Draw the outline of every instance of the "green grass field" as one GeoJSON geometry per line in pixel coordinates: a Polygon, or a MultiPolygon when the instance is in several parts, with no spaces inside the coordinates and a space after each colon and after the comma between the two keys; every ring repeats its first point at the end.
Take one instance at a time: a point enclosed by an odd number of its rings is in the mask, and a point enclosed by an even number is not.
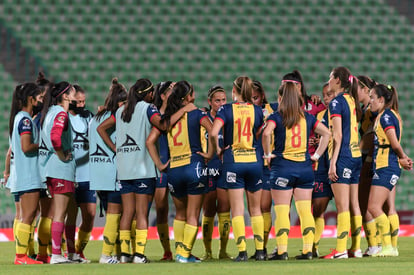
{"type": "MultiPolygon", "coordinates": [[[[140,265],[138,264],[104,265],[97,263],[101,252],[101,241],[91,241],[86,248],[85,255],[94,263],[81,265],[45,265],[17,266],[13,265],[14,255],[14,242],[8,242],[0,243],[0,274],[67,274],[159,274],[191,274],[196,275],[209,274],[251,274],[255,275],[262,274],[348,274],[414,274],[414,238],[403,237],[399,238],[399,257],[385,258],[370,258],[339,260],[325,260],[317,259],[310,261],[294,261],[294,256],[300,253],[301,245],[301,239],[289,239],[289,261],[281,262],[276,261],[258,262],[251,260],[246,263],[236,263],[229,261],[223,261],[213,260],[197,264],[180,264],[172,262],[159,262],[162,254],[162,249],[158,240],[150,240],[147,245],[146,253],[152,263],[140,265]]],[[[320,252],[326,255],[335,244],[335,239],[323,239],[321,243],[320,252]]],[[[195,256],[203,256],[203,245],[201,240],[197,240],[193,251],[195,256]]],[[[236,255],[237,251],[234,241],[230,239],[228,249],[230,255],[236,255]]],[[[248,253],[253,254],[254,245],[252,240],[248,240],[248,253]]],[[[219,241],[213,240],[213,251],[217,251],[219,241]]],[[[268,246],[271,251],[275,243],[272,239],[268,246]]],[[[362,247],[366,249],[366,242],[362,239],[362,247]]]]}

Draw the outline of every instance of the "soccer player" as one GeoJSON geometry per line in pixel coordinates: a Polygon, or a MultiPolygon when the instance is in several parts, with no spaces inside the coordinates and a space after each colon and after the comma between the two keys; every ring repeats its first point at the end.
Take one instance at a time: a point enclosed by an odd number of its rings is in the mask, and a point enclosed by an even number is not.
{"type": "Polygon", "coordinates": [[[359,147],[358,125],[361,115],[361,110],[358,99],[358,82],[357,78],[353,76],[347,68],[343,67],[336,67],[331,71],[328,83],[329,89],[335,93],[335,98],[330,102],[329,107],[330,120],[329,124],[332,129],[332,140],[333,144],[332,155],[330,160],[329,177],[335,200],[337,211],[337,246],[327,255],[323,257],[326,259],[337,259],[348,258],[348,252],[346,247],[349,230],[351,226],[352,245],[351,252],[360,249],[360,232],[362,225],[362,216],[359,208],[358,195],[358,185],[361,166],[361,153],[359,147]]]}
{"type": "MultiPolygon", "coordinates": [[[[76,252],[85,263],[90,263],[90,260],[86,259],[83,253],[84,249],[88,243],[93,226],[96,213],[96,194],[94,190],[90,190],[89,175],[89,147],[88,128],[93,115],[89,110],[85,109],[85,99],[86,101],[85,91],[78,85],[74,85],[75,91],[76,91],[75,96],[76,100],[71,102],[69,106],[69,118],[71,122],[74,151],[73,155],[75,159],[76,167],[76,175],[75,179],[77,184],[75,191],[75,198],[77,205],[80,209],[81,213],[82,221],[79,227],[78,238],[74,247],[76,252]]],[[[75,216],[67,216],[67,225],[65,230],[68,230],[70,234],[75,234],[77,212],[76,210],[75,216]]],[[[72,249],[73,244],[67,243],[68,251],[72,249]]]]}
{"type": "Polygon", "coordinates": [[[186,81],[180,81],[175,84],[169,97],[163,119],[169,123],[171,120],[172,129],[168,131],[167,136],[170,155],[170,159],[169,163],[162,163],[157,152],[155,145],[161,133],[158,129],[153,128],[147,140],[147,147],[155,164],[160,171],[164,171],[168,168],[167,176],[168,178],[168,183],[176,209],[176,216],[174,222],[174,233],[176,244],[176,261],[180,263],[201,262],[194,256],[190,254],[198,231],[198,221],[201,209],[203,198],[207,190],[207,170],[204,162],[214,155],[210,144],[208,154],[202,152],[201,143],[200,128],[203,127],[210,133],[212,124],[205,113],[198,109],[189,112],[182,117],[175,124],[172,117],[181,107],[194,103],[195,93],[192,85],[186,81]]]}
{"type": "MultiPolygon", "coordinates": [[[[116,243],[118,238],[119,226],[121,214],[121,196],[116,176],[116,154],[104,142],[97,131],[97,127],[108,118],[114,116],[118,108],[124,104],[127,96],[126,88],[115,78],[112,81],[108,96],[106,97],[104,105],[90,122],[88,134],[89,140],[89,160],[90,182],[90,190],[96,190],[106,214],[106,220],[103,233],[103,239],[104,239],[101,256],[99,260],[100,264],[115,264],[119,263],[117,258],[116,243]]],[[[108,130],[111,140],[115,143],[115,125],[108,130]]]]}
{"type": "Polygon", "coordinates": [[[246,248],[244,212],[244,201],[243,194],[246,189],[247,200],[253,232],[255,237],[256,255],[256,260],[262,261],[265,260],[263,243],[264,227],[263,218],[260,206],[261,195],[262,191],[262,166],[261,157],[257,148],[258,144],[256,134],[263,123],[263,113],[260,107],[252,104],[253,81],[249,77],[241,76],[236,79],[233,83],[232,96],[235,103],[225,104],[220,108],[215,118],[211,135],[213,139],[213,145],[215,150],[219,156],[223,155],[223,172],[226,179],[232,217],[232,223],[235,240],[239,251],[239,255],[234,260],[238,262],[248,260],[246,248]],[[222,149],[219,145],[219,134],[222,127],[223,128],[224,144],[222,149]]]}
{"type": "MultiPolygon", "coordinates": [[[[332,199],[333,195],[329,181],[328,175],[329,165],[329,159],[328,150],[326,150],[315,163],[314,167],[314,177],[315,175],[314,187],[312,195],[312,202],[313,214],[315,222],[315,233],[312,254],[314,258],[319,258],[319,253],[318,249],[320,240],[325,226],[324,214],[330,200],[332,199]]],[[[328,83],[325,83],[323,87],[323,99],[325,106],[328,106],[330,102],[334,97],[334,93],[328,90],[328,83]]],[[[328,121],[329,121],[327,109],[320,111],[315,118],[329,128],[328,121]]],[[[319,143],[319,137],[310,138],[309,146],[317,146],[319,143]]]]}
{"type": "MultiPolygon", "coordinates": [[[[222,169],[222,163],[218,156],[214,156],[207,164],[208,170],[208,192],[204,198],[203,207],[202,227],[204,247],[205,247],[205,255],[200,259],[204,260],[213,259],[212,250],[212,237],[214,225],[214,218],[217,212],[218,218],[218,225],[220,240],[220,246],[218,256],[219,259],[229,259],[230,257],[226,251],[230,228],[230,207],[222,169]]],[[[224,88],[219,85],[213,85],[208,91],[208,103],[210,108],[207,114],[211,121],[213,121],[219,108],[226,103],[226,94],[224,88]]],[[[223,148],[223,135],[221,130],[219,136],[219,146],[223,148]]],[[[205,137],[205,141],[208,141],[208,133],[205,137]]]]}
{"type": "Polygon", "coordinates": [[[31,259],[27,256],[32,228],[32,224],[36,216],[40,195],[40,190],[45,187],[41,180],[38,168],[38,151],[39,133],[37,128],[34,124],[32,118],[33,107],[37,105],[39,96],[43,93],[35,83],[27,83],[16,86],[13,96],[9,124],[9,135],[11,142],[11,150],[13,157],[14,164],[11,168],[10,174],[13,182],[10,189],[12,193],[18,195],[20,203],[20,221],[17,225],[16,230],[16,255],[14,263],[18,265],[23,264],[43,264],[43,262],[31,259]]]}
{"type": "MultiPolygon", "coordinates": [[[[375,146],[374,155],[374,175],[372,179],[368,203],[368,211],[373,218],[382,237],[382,251],[371,256],[398,256],[397,241],[391,243],[391,237],[390,220],[384,212],[382,208],[397,183],[401,173],[401,166],[406,170],[412,170],[413,160],[407,156],[400,144],[402,133],[402,124],[400,116],[398,112],[398,99],[396,89],[390,85],[377,84],[370,91],[371,105],[371,110],[378,113],[374,124],[375,138],[374,142],[375,146]]],[[[397,215],[394,205],[390,205],[388,216],[397,215]]]]}
{"type": "MultiPolygon", "coordinates": [[[[41,139],[42,145],[39,149],[39,161],[40,173],[43,181],[46,182],[52,199],[53,209],[53,220],[51,229],[52,235],[52,256],[50,262],[52,264],[80,262],[80,257],[73,251],[68,252],[68,259],[61,255],[61,248],[62,234],[65,228],[65,219],[67,215],[72,215],[76,209],[76,205],[74,200],[75,184],[75,161],[72,155],[73,146],[72,133],[68,112],[70,102],[75,99],[75,90],[72,85],[67,82],[59,82],[51,87],[47,92],[44,101],[44,107],[42,111],[41,126],[41,139]]],[[[68,242],[74,243],[74,234],[66,234],[66,238],[68,242]]]]}
{"type": "Polygon", "coordinates": [[[297,256],[296,259],[312,259],[312,248],[314,237],[315,224],[311,212],[311,201],[314,178],[311,160],[308,150],[308,140],[312,129],[321,136],[318,147],[311,159],[317,161],[327,147],[330,135],[328,128],[316,120],[314,116],[304,112],[302,108],[302,100],[297,90],[297,86],[290,82],[284,82],[279,89],[279,104],[277,112],[270,115],[267,120],[262,139],[264,157],[270,164],[271,169],[270,180],[272,197],[275,204],[274,210],[276,214],[275,227],[277,247],[277,253],[271,260],[288,260],[287,248],[290,225],[289,215],[292,196],[295,200],[296,208],[300,219],[303,239],[303,247],[302,254],[297,256]],[[274,136],[274,151],[270,150],[272,132],[274,136]]]}

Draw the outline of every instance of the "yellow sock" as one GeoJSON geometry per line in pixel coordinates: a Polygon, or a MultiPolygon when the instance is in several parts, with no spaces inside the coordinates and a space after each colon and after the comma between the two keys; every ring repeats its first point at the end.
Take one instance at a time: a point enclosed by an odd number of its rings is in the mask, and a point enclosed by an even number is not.
{"type": "Polygon", "coordinates": [[[374,219],[376,223],[381,236],[382,236],[382,246],[385,247],[390,246],[391,244],[390,222],[385,214],[385,213],[384,213],[374,219]]]}
{"type": "Polygon", "coordinates": [[[276,214],[275,225],[276,242],[277,244],[278,254],[280,255],[287,251],[288,241],[288,237],[290,229],[290,219],[289,217],[290,205],[275,205],[274,208],[276,214]]]}
{"type": "Polygon", "coordinates": [[[398,242],[399,226],[399,218],[398,214],[394,214],[389,216],[388,217],[390,223],[391,237],[391,242],[393,247],[397,247],[398,242]]]}
{"type": "Polygon", "coordinates": [[[134,219],[131,224],[131,228],[130,232],[131,236],[131,244],[134,244],[132,245],[131,245],[131,249],[132,255],[136,253],[135,248],[136,248],[135,244],[136,240],[136,220],[134,219]]]}
{"type": "Polygon", "coordinates": [[[268,240],[272,225],[272,221],[271,212],[264,212],[266,213],[262,213],[264,225],[264,238],[263,247],[266,248],[268,240]]]}
{"type": "Polygon", "coordinates": [[[48,254],[47,250],[51,237],[51,225],[52,221],[50,218],[46,217],[40,217],[38,227],[38,246],[39,254],[44,256],[48,254]]]}
{"type": "Polygon", "coordinates": [[[102,254],[107,256],[111,256],[112,254],[116,254],[115,246],[117,241],[119,225],[121,215],[119,214],[106,214],[106,221],[103,233],[103,241],[102,254]]]}
{"type": "MultiPolygon", "coordinates": [[[[129,230],[120,230],[119,232],[119,236],[121,249],[121,253],[128,254],[132,254],[130,253],[131,235],[131,231],[129,230]]],[[[134,244],[133,246],[135,246],[134,244]]]]}
{"type": "Polygon", "coordinates": [[[263,242],[264,234],[264,225],[263,216],[261,215],[259,216],[255,216],[251,217],[251,221],[252,229],[254,237],[255,246],[256,250],[263,250],[264,246],[264,240],[263,242]]]}
{"type": "Polygon", "coordinates": [[[86,232],[80,229],[79,228],[78,234],[78,238],[75,245],[75,249],[77,253],[83,252],[84,249],[88,243],[90,238],[91,232],[86,232]]]}
{"type": "Polygon", "coordinates": [[[157,229],[160,241],[163,248],[165,252],[169,252],[171,251],[170,244],[169,231],[169,227],[168,223],[164,224],[157,224],[157,229]]]}
{"type": "Polygon", "coordinates": [[[13,234],[16,241],[17,230],[17,226],[20,222],[20,220],[15,218],[13,224],[13,234]]]}
{"type": "Polygon", "coordinates": [[[37,222],[36,216],[31,225],[31,232],[29,241],[28,254],[29,256],[37,254],[35,253],[34,242],[34,235],[37,222]]]}
{"type": "Polygon", "coordinates": [[[203,242],[205,247],[205,251],[211,253],[212,251],[212,237],[214,225],[214,217],[207,217],[203,215],[202,220],[202,224],[203,242]]]}
{"type": "Polygon", "coordinates": [[[218,213],[218,229],[220,237],[220,251],[225,252],[226,250],[229,237],[230,228],[231,224],[230,217],[230,212],[225,212],[221,213],[218,213]]]}
{"type": "Polygon", "coordinates": [[[377,246],[377,237],[376,239],[377,227],[375,221],[376,220],[372,220],[365,223],[364,222],[364,227],[366,238],[368,245],[368,247],[372,247],[377,246]]]}
{"type": "Polygon", "coordinates": [[[147,241],[148,230],[146,229],[136,229],[136,238],[135,249],[135,253],[141,254],[144,255],[145,253],[145,249],[147,241]]]}
{"type": "Polygon", "coordinates": [[[184,230],[186,222],[184,221],[174,219],[173,226],[174,235],[175,243],[176,254],[180,254],[182,247],[184,236],[184,230]]]}
{"type": "Polygon", "coordinates": [[[338,214],[337,217],[337,240],[336,251],[338,252],[342,252],[346,251],[347,243],[348,236],[350,227],[350,213],[349,211],[345,211],[343,212],[338,214]]]}
{"type": "Polygon", "coordinates": [[[29,224],[25,224],[21,222],[19,222],[16,229],[16,254],[25,255],[26,255],[28,250],[29,242],[31,231],[31,225],[29,224]]]}
{"type": "Polygon", "coordinates": [[[234,238],[239,251],[240,252],[246,251],[246,246],[245,229],[245,225],[244,216],[235,216],[237,217],[233,217],[232,222],[234,238]]]}
{"type": "Polygon", "coordinates": [[[191,252],[193,246],[197,235],[198,229],[198,228],[199,227],[187,224],[186,224],[185,223],[183,244],[181,252],[181,256],[187,258],[190,256],[191,252]]]}
{"type": "Polygon", "coordinates": [[[351,250],[355,251],[356,250],[360,249],[361,234],[362,222],[362,216],[360,215],[356,216],[352,216],[351,219],[351,235],[352,241],[351,250]]]}
{"type": "Polygon", "coordinates": [[[296,201],[295,204],[300,220],[302,234],[303,242],[303,248],[302,253],[305,254],[312,251],[313,244],[314,240],[315,230],[315,223],[311,210],[311,200],[303,200],[299,201],[296,201]]]}
{"type": "Polygon", "coordinates": [[[120,256],[121,254],[121,243],[119,237],[119,232],[118,230],[118,234],[115,245],[115,250],[113,250],[117,253],[115,254],[120,256]]]}
{"type": "Polygon", "coordinates": [[[318,217],[316,218],[315,219],[315,225],[314,248],[317,249],[318,249],[320,240],[324,230],[325,225],[325,221],[324,218],[318,217]]]}
{"type": "Polygon", "coordinates": [[[382,237],[377,227],[377,230],[375,234],[377,244],[380,248],[382,245],[382,237]]]}

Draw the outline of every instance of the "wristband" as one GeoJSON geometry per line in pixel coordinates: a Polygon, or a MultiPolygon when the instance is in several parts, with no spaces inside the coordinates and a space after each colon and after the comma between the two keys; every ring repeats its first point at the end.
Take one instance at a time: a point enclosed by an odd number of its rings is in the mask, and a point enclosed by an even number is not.
{"type": "Polygon", "coordinates": [[[312,157],[313,157],[314,160],[318,161],[320,157],[320,155],[319,154],[315,152],[312,157]]]}
{"type": "Polygon", "coordinates": [[[269,154],[265,154],[264,153],[263,158],[268,159],[266,158],[271,158],[272,154],[270,152],[269,154]]]}

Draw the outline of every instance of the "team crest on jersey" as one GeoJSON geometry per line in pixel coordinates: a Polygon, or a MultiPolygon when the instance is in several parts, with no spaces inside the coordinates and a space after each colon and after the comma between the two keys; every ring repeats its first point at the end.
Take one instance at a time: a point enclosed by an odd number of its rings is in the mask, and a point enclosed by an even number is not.
{"type": "Polygon", "coordinates": [[[279,177],[278,177],[275,183],[277,185],[281,187],[287,187],[288,183],[289,183],[289,180],[285,178],[279,177]]]}
{"type": "Polygon", "coordinates": [[[309,111],[308,112],[312,110],[312,104],[308,103],[305,105],[305,111],[309,111]]]}
{"type": "Polygon", "coordinates": [[[348,168],[344,168],[342,177],[348,179],[350,179],[352,174],[352,170],[348,168]]]}
{"type": "Polygon", "coordinates": [[[394,186],[395,186],[399,178],[397,175],[392,175],[391,179],[390,180],[390,184],[394,186]]]}
{"type": "Polygon", "coordinates": [[[23,125],[27,127],[28,126],[30,126],[30,120],[27,118],[26,117],[23,121],[23,125]]]}
{"type": "Polygon", "coordinates": [[[335,99],[333,99],[330,104],[331,104],[333,109],[335,109],[339,102],[335,99]]]}
{"type": "Polygon", "coordinates": [[[128,153],[132,152],[139,151],[141,150],[139,146],[137,144],[134,139],[127,134],[126,135],[126,141],[122,144],[120,148],[117,149],[117,153],[128,153]]]}
{"type": "Polygon", "coordinates": [[[386,124],[389,124],[390,123],[390,119],[391,117],[387,114],[386,113],[383,117],[385,121],[386,124]]]}
{"type": "Polygon", "coordinates": [[[237,177],[236,173],[231,172],[227,172],[226,177],[226,181],[229,183],[236,183],[236,177],[237,177]]]}

